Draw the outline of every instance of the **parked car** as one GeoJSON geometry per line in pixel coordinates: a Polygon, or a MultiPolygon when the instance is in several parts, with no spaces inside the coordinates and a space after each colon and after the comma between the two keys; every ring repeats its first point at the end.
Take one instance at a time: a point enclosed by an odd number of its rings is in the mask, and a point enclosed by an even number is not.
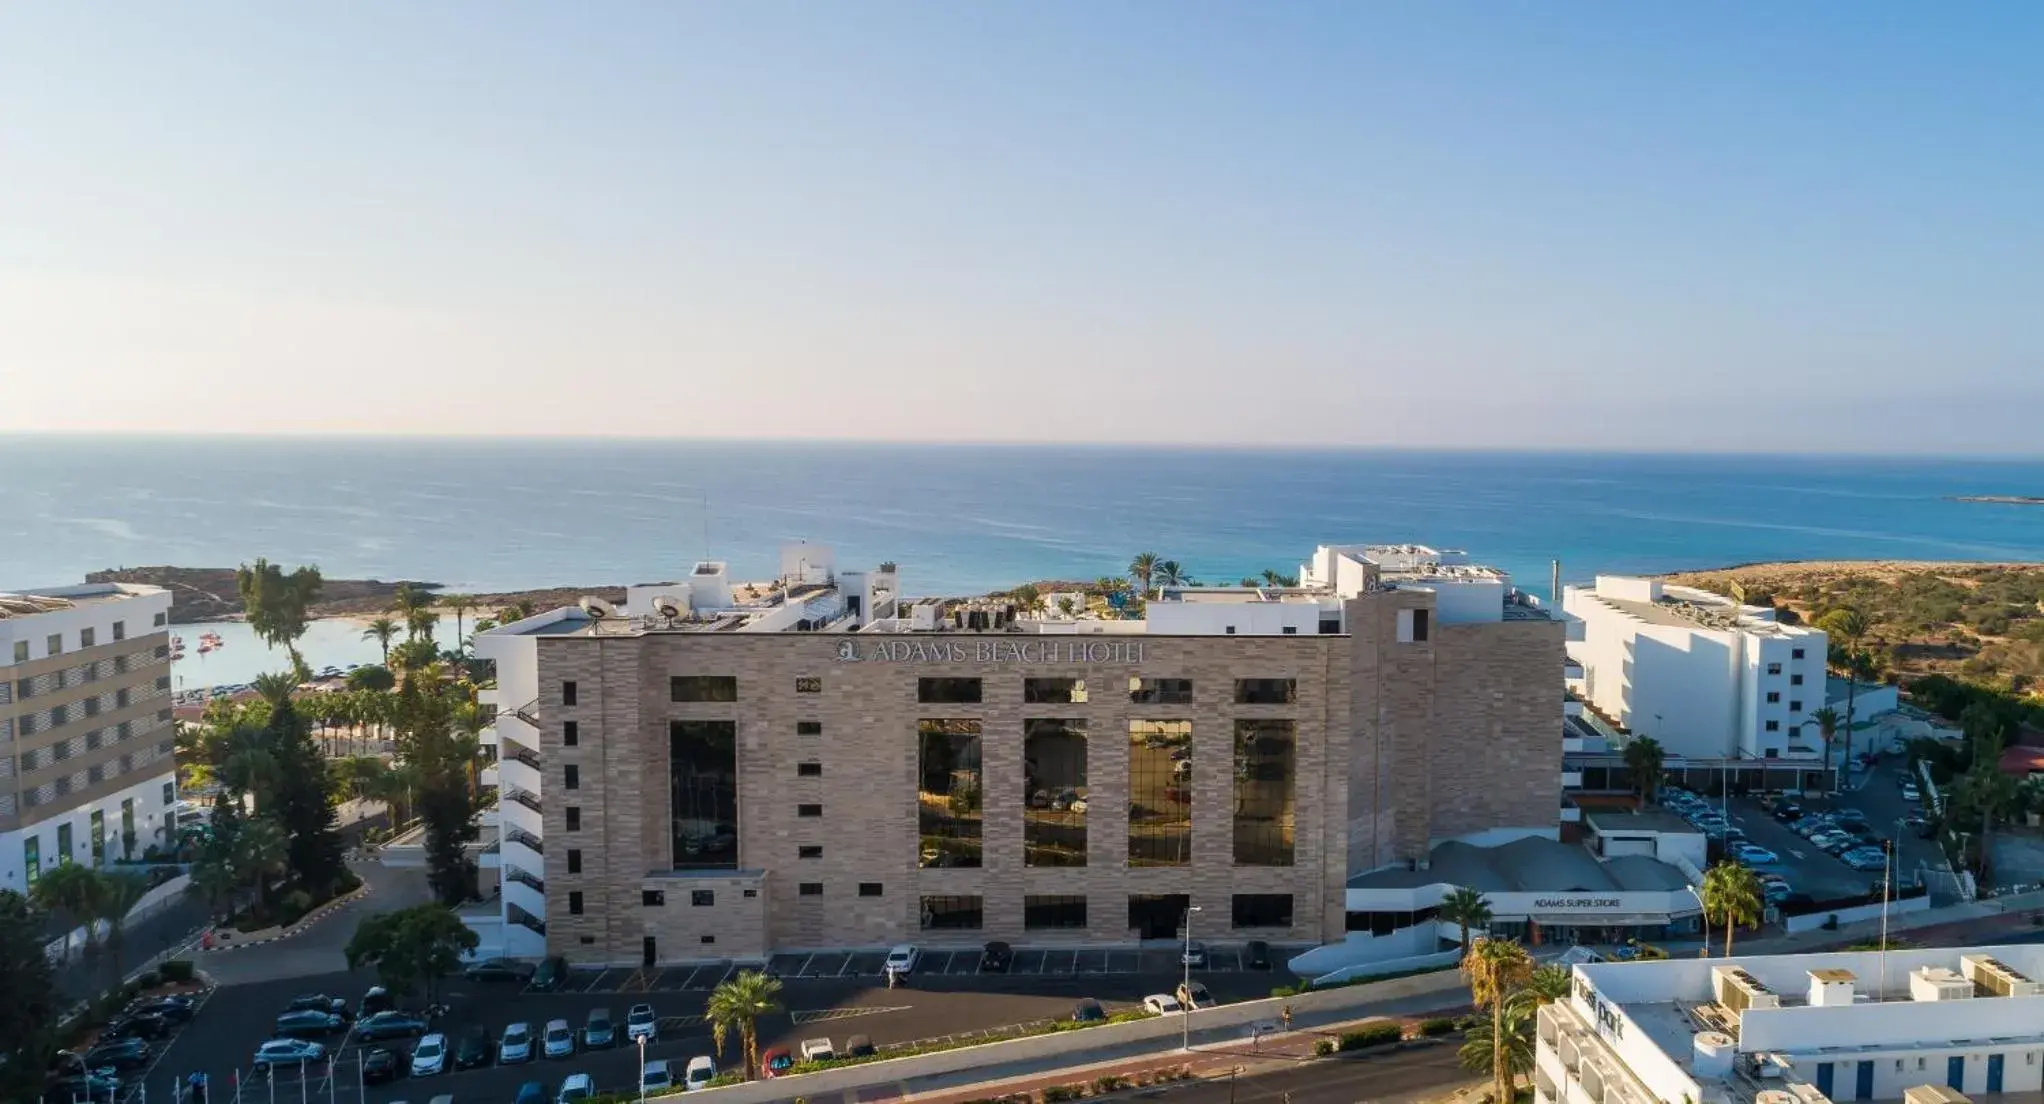
{"type": "Polygon", "coordinates": [[[1803,811],[1800,805],[1791,801],[1778,802],[1771,811],[1774,818],[1783,823],[1789,823],[1800,819],[1803,815],[1803,811]]]}
{"type": "Polygon", "coordinates": [[[803,1061],[815,1061],[828,1060],[835,1057],[835,1051],[831,1040],[827,1037],[817,1037],[803,1040],[798,1046],[803,1061]]]}
{"type": "Polygon", "coordinates": [[[388,1048],[374,1047],[363,1051],[360,1075],[365,1084],[381,1084],[399,1079],[405,1072],[396,1053],[388,1048]]]}
{"type": "Polygon", "coordinates": [[[1875,851],[1853,851],[1846,854],[1843,859],[1849,867],[1857,871],[1873,871],[1885,869],[1887,859],[1884,853],[1875,851]]]}
{"type": "Polygon", "coordinates": [[[1252,940],[1245,944],[1242,957],[1243,968],[1249,970],[1268,970],[1270,966],[1270,949],[1268,943],[1262,940],[1252,940]]]}
{"type": "Polygon", "coordinates": [[[555,1019],[546,1022],[543,1041],[544,1055],[547,1059],[565,1059],[573,1056],[575,1052],[575,1034],[565,1019],[555,1019]]]}
{"type": "Polygon", "coordinates": [[[396,1006],[394,999],[384,986],[371,986],[364,994],[358,1003],[356,1013],[358,1018],[367,1017],[383,1012],[395,1010],[396,1006]]]}
{"type": "Polygon", "coordinates": [[[869,1037],[862,1034],[855,1034],[848,1038],[844,1054],[849,1057],[867,1057],[877,1055],[877,1050],[869,1037]]]}
{"type": "Polygon", "coordinates": [[[421,1037],[412,1052],[410,1070],[413,1077],[434,1075],[445,1072],[449,1054],[446,1036],[440,1033],[433,1033],[421,1037]]]}
{"type": "Polygon", "coordinates": [[[533,1033],[529,1023],[519,1022],[507,1026],[499,1040],[497,1062],[501,1065],[519,1064],[533,1059],[533,1033]]]}
{"type": "Polygon", "coordinates": [[[1076,1004],[1072,1017],[1074,1022],[1099,1022],[1107,1019],[1107,1015],[1098,1000],[1091,998],[1085,998],[1076,1004]]]}
{"type": "Polygon", "coordinates": [[[615,1026],[607,1009],[598,1008],[590,1011],[586,1019],[582,1034],[582,1047],[587,1050],[606,1049],[614,1046],[617,1040],[615,1026]]]}
{"type": "Polygon", "coordinates": [[[1900,788],[1900,796],[1907,801],[1915,801],[1920,800],[1921,794],[1915,782],[1911,781],[1905,781],[1900,788]]]}
{"type": "Polygon", "coordinates": [[[481,1026],[473,1026],[464,1032],[455,1050],[454,1057],[454,1067],[458,1070],[463,1070],[486,1067],[491,1063],[491,1043],[486,1029],[481,1026]]]}
{"type": "Polygon", "coordinates": [[[670,1064],[666,1059],[656,1059],[645,1062],[641,1072],[641,1091],[648,1095],[665,1091],[675,1087],[670,1064]]]}
{"type": "Polygon", "coordinates": [[[89,1070],[110,1068],[124,1072],[148,1068],[153,1053],[147,1043],[137,1038],[123,1038],[102,1043],[85,1052],[82,1059],[89,1070]]]}
{"type": "Polygon", "coordinates": [[[529,1081],[521,1084],[515,1096],[515,1104],[547,1104],[547,1096],[545,1085],[538,1081],[529,1081]]]}
{"type": "Polygon", "coordinates": [[[1165,994],[1153,994],[1143,998],[1142,1003],[1144,1009],[1154,1014],[1163,1015],[1181,1013],[1185,1010],[1174,996],[1165,994]]]}
{"type": "Polygon", "coordinates": [[[165,1017],[145,1011],[130,1010],[108,1024],[99,1035],[102,1040],[122,1038],[162,1039],[174,1030],[174,1024],[165,1017]]]}
{"type": "Polygon", "coordinates": [[[345,999],[318,994],[295,997],[287,1007],[286,1012],[309,1011],[322,1011],[345,1017],[349,1016],[348,1005],[345,999]]]}
{"type": "Polygon", "coordinates": [[[93,1104],[114,1104],[122,1094],[123,1088],[119,1078],[110,1074],[81,1072],[52,1080],[47,1085],[42,1098],[43,1104],[79,1104],[84,1101],[93,1104]]]}
{"type": "Polygon", "coordinates": [[[470,965],[464,969],[463,975],[466,980],[478,982],[516,982],[521,984],[534,980],[535,968],[527,963],[505,958],[487,958],[470,965]]]}
{"type": "Polygon", "coordinates": [[[196,1012],[196,1004],[191,998],[183,996],[163,996],[139,1002],[131,1008],[131,1012],[156,1015],[172,1022],[181,1024],[191,1022],[196,1012]]]}
{"type": "Polygon", "coordinates": [[[889,951],[883,967],[886,973],[905,975],[912,972],[919,960],[919,952],[913,945],[896,945],[889,951]]]}
{"type": "Polygon", "coordinates": [[[649,1043],[658,1040],[657,1017],[652,1006],[647,1003],[640,1003],[631,1007],[628,1012],[626,1027],[627,1040],[634,1043],[643,1036],[649,1043]]]}
{"type": "Polygon", "coordinates": [[[344,1029],[344,1023],[340,1017],[329,1012],[306,1010],[285,1013],[276,1018],[274,1025],[274,1036],[286,1038],[318,1038],[338,1033],[344,1029]]]}
{"type": "Polygon", "coordinates": [[[1740,862],[1747,865],[1766,865],[1780,862],[1779,856],[1774,852],[1764,847],[1748,843],[1741,843],[1731,849],[1732,856],[1740,862]]]}
{"type": "Polygon", "coordinates": [[[555,1098],[555,1104],[569,1104],[590,1098],[596,1093],[593,1078],[587,1073],[579,1072],[570,1074],[563,1079],[555,1098]]]}
{"type": "Polygon", "coordinates": [[[430,1029],[428,1023],[419,1016],[407,1012],[390,1011],[375,1014],[357,1024],[354,1033],[359,1040],[371,1042],[398,1038],[414,1038],[424,1036],[430,1029]]]}
{"type": "Polygon", "coordinates": [[[568,967],[565,958],[561,956],[552,956],[543,960],[535,971],[530,975],[529,986],[534,991],[544,992],[557,990],[565,984],[568,973],[568,967]]]}
{"type": "Polygon", "coordinates": [[[765,1077],[770,1078],[787,1074],[796,1064],[792,1054],[785,1048],[776,1047],[768,1050],[762,1055],[761,1064],[765,1077]]]}
{"type": "Polygon", "coordinates": [[[707,1088],[716,1076],[715,1064],[709,1056],[697,1056],[690,1059],[685,1069],[683,1081],[684,1091],[695,1091],[707,1088]]]}
{"type": "Polygon", "coordinates": [[[1196,979],[1177,986],[1175,996],[1180,1004],[1190,1009],[1201,1009],[1215,1007],[1217,1002],[1205,985],[1196,979]]]}
{"type": "Polygon", "coordinates": [[[1190,941],[1181,952],[1181,965],[1204,969],[1207,963],[1207,953],[1204,943],[1199,941],[1190,941]]]}
{"type": "Polygon", "coordinates": [[[1012,962],[1013,953],[1009,943],[997,940],[988,942],[984,945],[980,962],[980,971],[992,973],[1004,973],[1008,971],[1012,962]]]}
{"type": "Polygon", "coordinates": [[[277,1039],[260,1044],[254,1055],[252,1065],[255,1072],[260,1073],[274,1066],[294,1066],[323,1060],[327,1049],[320,1043],[296,1039],[277,1039]]]}

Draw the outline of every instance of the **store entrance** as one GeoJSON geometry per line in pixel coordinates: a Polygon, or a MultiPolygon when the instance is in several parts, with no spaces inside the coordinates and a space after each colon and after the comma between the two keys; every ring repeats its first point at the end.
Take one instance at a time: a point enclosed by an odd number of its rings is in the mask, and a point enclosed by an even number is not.
{"type": "Polygon", "coordinates": [[[1189,894],[1165,894],[1161,895],[1133,895],[1129,898],[1128,925],[1141,941],[1175,939],[1180,937],[1190,903],[1189,894]]]}

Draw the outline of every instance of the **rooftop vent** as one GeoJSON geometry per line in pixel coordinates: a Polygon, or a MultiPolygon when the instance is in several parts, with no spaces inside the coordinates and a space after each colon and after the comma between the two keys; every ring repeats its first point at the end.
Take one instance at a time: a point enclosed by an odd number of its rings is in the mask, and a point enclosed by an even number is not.
{"type": "Polygon", "coordinates": [[[1978,989],[1983,995],[2006,996],[2044,996],[2044,986],[2032,980],[1996,958],[1983,955],[1963,955],[1961,959],[1961,971],[1978,989]]]}
{"type": "Polygon", "coordinates": [[[1712,970],[1717,1001],[1735,1014],[1754,1008],[1780,1008],[1780,998],[1742,967],[1719,967],[1712,970]]]}
{"type": "Polygon", "coordinates": [[[1856,977],[1851,971],[1840,969],[1819,969],[1809,971],[1810,984],[1807,1003],[1813,1007],[1846,1007],[1853,1003],[1856,977]]]}
{"type": "Polygon", "coordinates": [[[1911,999],[1915,1001],[1935,1001],[1969,999],[1974,996],[1974,985],[1967,978],[1946,967],[1927,966],[1911,973],[1909,981],[1911,999]]]}

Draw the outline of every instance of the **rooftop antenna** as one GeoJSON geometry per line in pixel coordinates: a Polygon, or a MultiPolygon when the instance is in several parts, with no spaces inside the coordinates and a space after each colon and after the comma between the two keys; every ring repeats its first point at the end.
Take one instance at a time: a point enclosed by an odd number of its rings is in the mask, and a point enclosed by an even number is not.
{"type": "Polygon", "coordinates": [[[707,560],[712,559],[710,536],[710,520],[707,499],[707,491],[702,491],[701,496],[702,522],[703,535],[702,540],[702,559],[707,560]]]}

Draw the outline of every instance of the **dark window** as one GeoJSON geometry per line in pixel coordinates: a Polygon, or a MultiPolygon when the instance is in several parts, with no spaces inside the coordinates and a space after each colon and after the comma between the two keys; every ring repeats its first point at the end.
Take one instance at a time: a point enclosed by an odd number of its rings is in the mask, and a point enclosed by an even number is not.
{"type": "Polygon", "coordinates": [[[1228,625],[1224,630],[1226,635],[1236,635],[1236,626],[1228,625]]]}
{"type": "Polygon", "coordinates": [[[120,641],[125,640],[125,621],[117,621],[112,624],[111,631],[113,641],[120,641]]]}
{"type": "Polygon", "coordinates": [[[563,785],[566,790],[579,790],[579,766],[572,764],[563,766],[563,785]]]}
{"type": "Polygon", "coordinates": [[[918,721],[918,780],[919,862],[922,867],[981,867],[981,852],[983,803],[981,761],[981,721],[970,719],[926,719],[918,721]]]}
{"type": "Polygon", "coordinates": [[[1773,732],[1779,730],[1780,724],[1779,720],[1769,720],[1765,722],[1765,731],[1773,732]]]}
{"type": "Polygon", "coordinates": [[[1138,720],[1129,722],[1129,768],[1128,865],[1133,866],[1181,866],[1189,863],[1191,837],[1192,759],[1192,722],[1188,720],[1138,720]]]}
{"type": "Polygon", "coordinates": [[[859,897],[883,897],[883,885],[879,883],[860,883],[858,889],[859,897]]]}
{"type": "Polygon", "coordinates": [[[1803,708],[1803,704],[1801,700],[1792,699],[1788,704],[1791,712],[1800,712],[1803,708]]]}
{"type": "Polygon", "coordinates": [[[715,944],[715,937],[712,935],[704,935],[700,937],[700,943],[704,945],[715,944]]]}
{"type": "Polygon", "coordinates": [[[565,808],[565,830],[570,831],[579,831],[581,826],[581,807],[570,806],[565,808]]]}
{"type": "Polygon", "coordinates": [[[1782,665],[1778,662],[1774,663],[1769,663],[1766,668],[1766,673],[1771,676],[1779,676],[1782,672],[1782,665]]]}
{"type": "Polygon", "coordinates": [[[170,690],[170,676],[166,675],[158,678],[155,684],[157,690],[170,690]]]}
{"type": "Polygon", "coordinates": [[[1796,660],[1801,660],[1805,658],[1805,649],[1801,648],[1796,648],[1792,650],[1792,658],[1796,660]]]}
{"type": "Polygon", "coordinates": [[[581,936],[579,939],[579,943],[583,945],[593,945],[595,942],[595,936],[581,936]]]}
{"type": "Polygon", "coordinates": [[[822,723],[817,721],[797,721],[796,726],[796,735],[801,736],[820,736],[822,732],[822,723]]]}
{"type": "Polygon", "coordinates": [[[90,648],[96,645],[96,630],[92,628],[84,628],[80,630],[80,644],[81,648],[90,648]]]}
{"type": "Polygon", "coordinates": [[[1427,642],[1429,638],[1431,611],[1424,609],[1414,609],[1412,613],[1412,642],[1427,642]]]}
{"type": "Polygon", "coordinates": [[[758,893],[757,889],[747,888],[742,891],[742,896],[747,899],[752,899],[757,897],[758,893]]]}
{"type": "Polygon", "coordinates": [[[1232,928],[1290,928],[1293,922],[1293,897],[1289,894],[1235,894],[1232,900],[1232,928]]]}
{"type": "Polygon", "coordinates": [[[1297,626],[1284,626],[1281,630],[1282,635],[1297,635],[1297,626]]]}
{"type": "Polygon", "coordinates": [[[983,927],[983,899],[978,896],[923,896],[920,902],[920,930],[977,930],[983,927]]]}
{"type": "Polygon", "coordinates": [[[918,679],[918,701],[925,703],[966,704],[982,702],[982,684],[979,678],[925,678],[918,679]]]}
{"type": "Polygon", "coordinates": [[[575,721],[564,721],[562,729],[562,741],[564,746],[579,746],[579,724],[575,721]]]}
{"type": "Polygon", "coordinates": [[[679,869],[734,869],[738,863],[736,722],[727,720],[670,721],[670,782],[674,868],[679,869]]]}
{"type": "Polygon", "coordinates": [[[798,845],[798,859],[819,859],[823,857],[823,847],[819,845],[798,845]]]}
{"type": "Polygon", "coordinates": [[[1287,678],[1265,678],[1261,679],[1235,679],[1235,702],[1239,704],[1293,704],[1296,699],[1296,680],[1287,678]]]}
{"type": "Polygon", "coordinates": [[[1131,677],[1129,681],[1129,698],[1132,703],[1145,704],[1190,704],[1193,699],[1193,687],[1190,679],[1168,678],[1150,679],[1131,677]]]}
{"type": "Polygon", "coordinates": [[[804,761],[797,764],[797,776],[812,777],[820,777],[822,773],[822,763],[813,761],[804,761]]]}
{"type": "Polygon", "coordinates": [[[670,678],[670,700],[674,702],[735,702],[737,697],[737,679],[732,676],[675,676],[670,678]]]}
{"type": "Polygon", "coordinates": [[[1180,938],[1189,911],[1190,897],[1184,894],[1147,894],[1128,896],[1128,925],[1140,939],[1150,940],[1180,938]]]}
{"type": "Polygon", "coordinates": [[[578,849],[568,849],[567,854],[567,873],[572,874],[579,874],[582,869],[582,852],[578,849]]]}
{"type": "Polygon", "coordinates": [[[714,907],[715,900],[714,891],[710,890],[692,890],[691,895],[691,907],[714,907]]]}
{"type": "Polygon", "coordinates": [[[642,890],[642,907],[664,907],[664,892],[657,890],[642,890]]]}
{"type": "Polygon", "coordinates": [[[1338,635],[1341,630],[1341,622],[1339,618],[1322,618],[1318,624],[1318,633],[1322,635],[1338,635]]]}
{"type": "Polygon", "coordinates": [[[1025,866],[1073,867],[1086,865],[1087,842],[1086,821],[1088,785],[1087,771],[1088,761],[1086,722],[1082,720],[1030,719],[1024,721],[1023,786],[1025,866]]]}
{"type": "Polygon", "coordinates": [[[798,895],[803,896],[821,896],[823,892],[823,883],[805,882],[798,885],[798,895]]]}
{"type": "Polygon", "coordinates": [[[1803,686],[1804,676],[1800,674],[1792,674],[1790,677],[1790,685],[1795,686],[1803,686]]]}
{"type": "Polygon", "coordinates": [[[1084,680],[1072,678],[1032,678],[1024,678],[1024,703],[1083,703],[1087,701],[1087,693],[1084,680]]]}
{"type": "Polygon", "coordinates": [[[1780,692],[1771,691],[1766,693],[1766,701],[1769,703],[1779,703],[1781,699],[1780,692]]]}
{"type": "Polygon", "coordinates": [[[796,677],[795,682],[796,693],[820,693],[822,689],[822,679],[818,677],[796,677]]]}
{"type": "Polygon", "coordinates": [[[167,622],[167,613],[156,613],[153,618],[152,625],[159,627],[164,626],[167,622]]]}
{"type": "Polygon", "coordinates": [[[568,895],[568,910],[570,915],[582,915],[584,910],[584,894],[580,891],[571,891],[568,895]]]}
{"type": "Polygon", "coordinates": [[[573,706],[578,704],[578,689],[576,681],[572,680],[562,681],[561,690],[562,705],[567,706],[573,706]]]}
{"type": "Polygon", "coordinates": [[[1087,926],[1087,898],[1083,896],[1025,896],[1024,924],[1025,930],[1082,929],[1087,926]]]}
{"type": "Polygon", "coordinates": [[[798,805],[798,817],[814,818],[823,816],[823,806],[819,803],[803,803],[798,805]]]}

